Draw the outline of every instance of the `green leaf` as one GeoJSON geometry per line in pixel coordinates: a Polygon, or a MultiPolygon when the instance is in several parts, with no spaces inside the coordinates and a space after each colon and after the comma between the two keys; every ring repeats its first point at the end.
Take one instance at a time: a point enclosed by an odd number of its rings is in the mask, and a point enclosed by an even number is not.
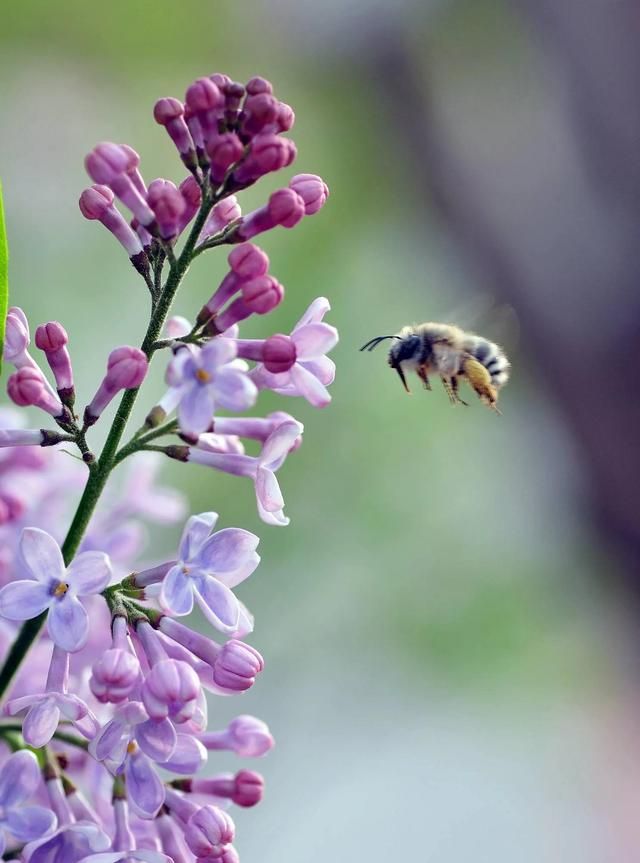
{"type": "Polygon", "coordinates": [[[2,370],[2,359],[4,343],[6,319],[8,304],[8,246],[6,234],[2,189],[2,185],[0,181],[0,374],[2,370]]]}

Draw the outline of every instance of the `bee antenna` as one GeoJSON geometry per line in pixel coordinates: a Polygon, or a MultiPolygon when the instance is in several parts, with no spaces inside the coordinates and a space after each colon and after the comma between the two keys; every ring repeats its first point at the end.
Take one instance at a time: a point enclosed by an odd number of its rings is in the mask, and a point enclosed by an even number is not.
{"type": "Polygon", "coordinates": [[[376,348],[380,343],[382,341],[388,339],[399,339],[402,337],[395,335],[385,335],[383,336],[375,337],[375,338],[366,343],[359,349],[360,351],[367,350],[370,352],[376,348]]]}

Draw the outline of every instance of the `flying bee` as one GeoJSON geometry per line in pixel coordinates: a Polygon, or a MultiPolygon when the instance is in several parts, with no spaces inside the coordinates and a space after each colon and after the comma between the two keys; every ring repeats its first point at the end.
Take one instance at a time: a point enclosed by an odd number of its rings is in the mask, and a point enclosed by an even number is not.
{"type": "Polygon", "coordinates": [[[468,404],[460,398],[458,390],[460,379],[466,379],[483,403],[498,413],[497,402],[499,390],[509,379],[510,364],[502,348],[481,336],[465,331],[454,325],[431,322],[403,327],[398,334],[375,337],[359,349],[372,351],[385,339],[396,340],[389,350],[388,363],[397,372],[406,391],[410,393],[405,374],[408,370],[415,370],[427,390],[431,390],[429,374],[438,374],[452,404],[468,404]]]}

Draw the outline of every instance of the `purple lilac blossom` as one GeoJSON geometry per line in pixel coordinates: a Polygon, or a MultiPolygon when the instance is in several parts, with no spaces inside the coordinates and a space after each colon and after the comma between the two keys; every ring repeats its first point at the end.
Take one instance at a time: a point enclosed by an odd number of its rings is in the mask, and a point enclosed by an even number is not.
{"type": "Polygon", "coordinates": [[[0,769],[0,856],[4,853],[7,844],[6,833],[21,843],[37,840],[52,832],[56,825],[56,817],[52,811],[38,805],[25,805],[26,801],[33,797],[41,783],[41,775],[36,756],[31,751],[23,750],[10,755],[0,769]]]}

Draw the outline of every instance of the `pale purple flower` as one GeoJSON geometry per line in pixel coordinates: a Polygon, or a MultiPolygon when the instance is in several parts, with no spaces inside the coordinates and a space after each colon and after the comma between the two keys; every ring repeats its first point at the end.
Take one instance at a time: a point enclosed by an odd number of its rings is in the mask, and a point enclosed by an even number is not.
{"type": "Polygon", "coordinates": [[[325,355],[338,343],[338,334],[335,328],[323,322],[323,317],[330,308],[329,301],[322,297],[315,299],[291,332],[291,340],[296,350],[296,362],[285,372],[274,374],[263,365],[258,365],[249,375],[260,389],[268,388],[281,395],[292,396],[304,396],[314,407],[325,407],[332,399],[326,387],[333,382],[335,375],[335,364],[325,355]]]}
{"type": "Polygon", "coordinates": [[[210,428],[217,405],[229,410],[246,410],[254,404],[257,396],[257,389],[244,372],[231,365],[237,354],[232,340],[220,338],[209,342],[202,348],[181,348],[173,358],[168,368],[166,379],[170,389],[161,402],[161,407],[168,413],[177,406],[180,429],[187,434],[196,436],[210,428]]]}
{"type": "Polygon", "coordinates": [[[199,735],[199,739],[208,750],[230,750],[241,757],[252,758],[264,756],[272,749],[275,743],[267,725],[261,720],[250,715],[240,715],[233,720],[224,731],[214,732],[206,732],[199,735]]]}
{"type": "Polygon", "coordinates": [[[195,671],[186,663],[178,660],[167,658],[154,664],[145,678],[142,688],[142,700],[151,719],[171,718],[174,723],[182,723],[190,719],[194,715],[201,690],[200,681],[195,671]]]}
{"type": "Polygon", "coordinates": [[[56,824],[56,818],[52,811],[41,806],[33,805],[24,805],[26,801],[34,795],[41,783],[41,774],[36,757],[32,751],[23,750],[10,755],[0,769],[0,857],[4,852],[7,844],[6,839],[7,833],[20,843],[30,842],[39,839],[52,831],[56,824]]]}
{"type": "Polygon", "coordinates": [[[30,334],[28,321],[24,312],[20,307],[9,307],[5,327],[5,337],[3,351],[4,360],[19,368],[26,366],[36,366],[35,362],[28,353],[28,349],[30,342],[30,334]]]}
{"type": "Polygon", "coordinates": [[[144,863],[173,863],[172,858],[160,852],[149,849],[129,849],[127,850],[102,852],[93,854],[83,858],[77,863],[128,863],[133,860],[140,861],[144,863]]]}
{"type": "Polygon", "coordinates": [[[194,597],[211,623],[222,632],[232,633],[236,631],[240,617],[239,605],[231,589],[248,577],[257,567],[260,559],[256,551],[259,540],[255,535],[242,529],[230,528],[211,533],[217,519],[217,513],[207,512],[190,518],[185,526],[179,548],[179,559],[164,578],[160,597],[161,605],[170,613],[179,616],[189,614],[193,607],[194,597]]]}
{"type": "Polygon", "coordinates": [[[254,479],[258,511],[262,520],[269,524],[285,526],[290,522],[283,512],[284,501],[275,473],[283,464],[288,453],[299,445],[299,438],[303,431],[303,424],[294,421],[281,423],[264,443],[260,455],[256,457],[251,456],[204,451],[196,447],[189,447],[187,461],[206,465],[225,472],[254,479]]]}
{"type": "Polygon", "coordinates": [[[63,825],[49,838],[31,843],[25,847],[23,852],[25,862],[30,863],[78,863],[89,855],[96,852],[105,851],[111,846],[111,841],[105,832],[97,825],[93,823],[81,821],[77,823],[63,825]]]}
{"type": "Polygon", "coordinates": [[[28,620],[48,610],[47,625],[50,637],[61,649],[72,652],[82,649],[87,639],[89,627],[87,613],[79,597],[99,594],[107,585],[111,576],[110,560],[103,552],[81,552],[66,569],[60,548],[54,539],[46,532],[37,528],[24,528],[20,541],[20,551],[23,563],[31,578],[12,582],[0,590],[0,615],[11,620],[28,620]]]}

